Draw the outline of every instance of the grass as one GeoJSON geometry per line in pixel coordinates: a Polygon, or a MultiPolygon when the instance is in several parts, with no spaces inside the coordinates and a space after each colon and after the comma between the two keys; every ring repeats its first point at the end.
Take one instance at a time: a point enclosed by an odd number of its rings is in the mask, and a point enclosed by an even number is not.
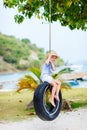
{"type": "Polygon", "coordinates": [[[66,90],[62,90],[62,92],[63,98],[68,100],[72,102],[71,103],[72,108],[75,108],[73,109],[77,108],[82,107],[87,105],[87,88],[74,88],[72,89],[66,90]]]}
{"type": "Polygon", "coordinates": [[[22,93],[12,92],[0,92],[0,120],[12,120],[12,121],[16,120],[25,119],[29,117],[30,117],[29,114],[32,110],[31,111],[27,111],[26,108],[27,104],[31,101],[33,97],[31,96],[33,96],[32,92],[27,90],[27,91],[25,90],[23,91],[20,92],[22,93]]]}
{"type": "MultiPolygon", "coordinates": [[[[30,115],[31,112],[35,110],[34,109],[27,111],[26,108],[27,104],[32,100],[33,96],[33,92],[28,90],[22,90],[20,93],[14,92],[13,91],[9,92],[0,92],[0,121],[15,121],[25,119],[30,119],[31,116],[30,115]]],[[[64,99],[68,99],[68,100],[72,101],[72,107],[75,108],[81,107],[87,105],[87,88],[72,88],[74,89],[66,90],[62,90],[62,94],[64,99]]]]}

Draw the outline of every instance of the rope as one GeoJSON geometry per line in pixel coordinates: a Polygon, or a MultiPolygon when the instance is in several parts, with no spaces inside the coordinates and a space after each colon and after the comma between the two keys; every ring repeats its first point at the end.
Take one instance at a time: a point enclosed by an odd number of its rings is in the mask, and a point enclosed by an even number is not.
{"type": "Polygon", "coordinates": [[[49,0],[49,53],[51,50],[51,0],[49,0]]]}

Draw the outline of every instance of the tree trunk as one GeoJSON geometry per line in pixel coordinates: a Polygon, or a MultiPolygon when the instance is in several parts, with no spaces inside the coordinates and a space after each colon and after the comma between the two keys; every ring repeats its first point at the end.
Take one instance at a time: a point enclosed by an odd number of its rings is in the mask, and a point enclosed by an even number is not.
{"type": "Polygon", "coordinates": [[[28,110],[34,107],[34,105],[33,100],[29,102],[26,108],[26,110],[28,110]]]}
{"type": "Polygon", "coordinates": [[[62,110],[67,110],[72,111],[72,107],[71,104],[72,102],[68,100],[64,99],[63,98],[62,106],[62,110]]]}

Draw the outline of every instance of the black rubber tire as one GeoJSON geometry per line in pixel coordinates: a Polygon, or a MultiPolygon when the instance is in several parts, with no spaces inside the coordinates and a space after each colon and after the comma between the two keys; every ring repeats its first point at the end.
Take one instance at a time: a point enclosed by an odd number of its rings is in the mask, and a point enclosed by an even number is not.
{"type": "Polygon", "coordinates": [[[35,91],[34,96],[34,100],[33,98],[34,103],[34,107],[37,115],[38,115],[40,119],[48,121],[54,120],[59,114],[61,109],[62,103],[62,97],[61,90],[59,93],[59,97],[60,101],[59,103],[56,99],[55,101],[56,107],[53,107],[50,103],[49,109],[46,108],[46,103],[45,105],[44,99],[46,92],[49,88],[50,92],[52,88],[51,85],[47,82],[43,82],[45,83],[40,84],[35,91]]]}

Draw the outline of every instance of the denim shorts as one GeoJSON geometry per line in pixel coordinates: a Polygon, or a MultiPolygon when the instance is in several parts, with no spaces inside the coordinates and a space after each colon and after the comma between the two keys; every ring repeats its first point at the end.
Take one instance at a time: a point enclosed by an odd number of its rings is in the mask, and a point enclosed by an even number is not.
{"type": "Polygon", "coordinates": [[[42,81],[44,82],[45,81],[49,83],[53,82],[52,81],[52,77],[48,75],[43,75],[41,78],[42,81]]]}

